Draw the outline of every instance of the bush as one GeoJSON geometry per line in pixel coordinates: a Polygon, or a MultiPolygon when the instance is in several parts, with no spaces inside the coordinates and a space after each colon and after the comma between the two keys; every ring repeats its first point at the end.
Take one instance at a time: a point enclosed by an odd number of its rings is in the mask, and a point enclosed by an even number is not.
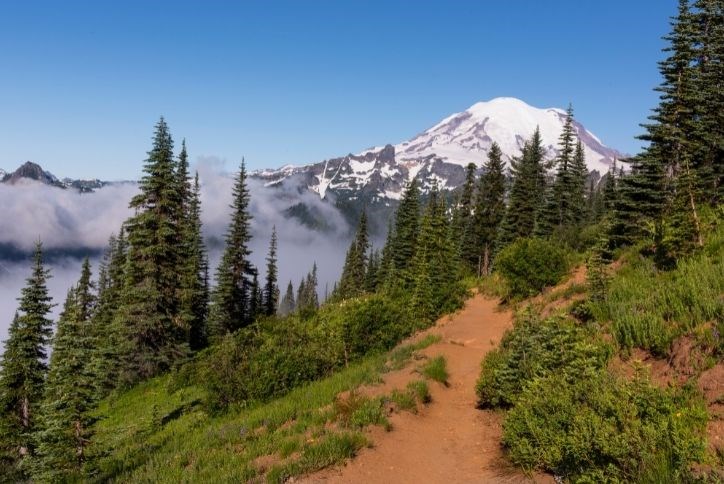
{"type": "Polygon", "coordinates": [[[702,458],[705,451],[705,444],[701,435],[707,419],[704,403],[679,390],[660,390],[641,378],[628,383],[602,371],[572,382],[563,375],[554,375],[536,381],[523,392],[505,420],[503,441],[512,462],[525,468],[549,471],[575,482],[629,482],[641,480],[663,466],[669,482],[680,482],[686,474],[691,463],[702,458]]]}
{"type": "Polygon", "coordinates": [[[509,407],[515,403],[518,396],[534,380],[554,373],[570,379],[583,378],[595,373],[606,364],[612,350],[607,344],[596,340],[592,332],[570,320],[558,317],[541,321],[529,311],[518,317],[512,330],[506,332],[498,348],[488,353],[482,364],[482,371],[476,387],[479,407],[509,407]]]}
{"type": "Polygon", "coordinates": [[[496,258],[495,263],[497,269],[506,280],[512,297],[528,297],[541,291],[544,287],[554,285],[560,281],[567,271],[566,255],[564,251],[556,245],[543,239],[535,238],[524,238],[516,241],[502,250],[496,258]]]}
{"type": "Polygon", "coordinates": [[[661,356],[667,355],[671,342],[678,337],[707,322],[724,320],[724,300],[721,296],[724,291],[724,256],[719,235],[709,239],[704,251],[679,261],[677,268],[668,272],[660,272],[651,260],[638,257],[622,268],[609,283],[605,300],[593,304],[592,309],[598,321],[612,321],[612,332],[618,344],[624,348],[641,347],[661,356]]]}

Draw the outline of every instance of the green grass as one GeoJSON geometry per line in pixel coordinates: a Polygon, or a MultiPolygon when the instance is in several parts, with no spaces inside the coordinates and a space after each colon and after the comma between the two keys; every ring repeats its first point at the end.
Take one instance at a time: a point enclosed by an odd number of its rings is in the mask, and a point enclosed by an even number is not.
{"type": "MultiPolygon", "coordinates": [[[[384,413],[383,398],[359,398],[346,411],[341,411],[336,397],[341,393],[349,392],[362,385],[378,383],[382,373],[389,370],[388,360],[404,366],[416,351],[439,341],[439,337],[431,335],[418,342],[400,347],[389,353],[373,355],[352,364],[329,377],[297,388],[282,397],[265,404],[236,405],[221,415],[209,414],[203,404],[205,392],[202,388],[191,386],[178,389],[171,375],[147,381],[126,392],[104,400],[96,412],[99,420],[95,427],[95,437],[90,449],[93,460],[89,480],[97,482],[244,482],[257,477],[262,470],[255,465],[255,459],[272,455],[279,461],[265,473],[266,479],[273,482],[321,468],[349,457],[367,443],[360,430],[372,424],[389,428],[389,422],[384,413]]],[[[407,392],[424,402],[427,389],[417,384],[407,392]]]]}
{"type": "Polygon", "coordinates": [[[441,335],[433,334],[429,334],[420,340],[414,343],[400,346],[391,351],[389,357],[388,366],[389,370],[398,370],[404,367],[417,351],[424,349],[442,340],[441,335]]]}
{"type": "Polygon", "coordinates": [[[618,344],[624,348],[641,347],[661,356],[666,356],[673,340],[684,334],[691,332],[707,322],[720,322],[720,334],[724,326],[724,297],[724,230],[721,229],[710,238],[705,249],[691,257],[681,260],[675,269],[667,272],[658,271],[652,261],[642,257],[629,257],[631,262],[623,267],[610,282],[605,300],[591,306],[597,320],[611,323],[611,331],[618,344]]]}
{"type": "Polygon", "coordinates": [[[416,413],[418,408],[418,404],[426,405],[432,401],[428,385],[424,380],[416,380],[408,383],[405,390],[395,389],[391,394],[389,399],[395,406],[398,410],[416,413]]]}
{"type": "Polygon", "coordinates": [[[447,369],[447,365],[444,356],[437,356],[427,361],[420,370],[425,377],[443,384],[447,386],[449,375],[447,369]]]}

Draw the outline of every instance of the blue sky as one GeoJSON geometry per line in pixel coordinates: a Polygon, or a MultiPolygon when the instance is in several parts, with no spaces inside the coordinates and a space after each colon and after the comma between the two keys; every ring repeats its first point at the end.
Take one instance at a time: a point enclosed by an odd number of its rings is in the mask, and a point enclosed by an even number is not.
{"type": "Polygon", "coordinates": [[[251,168],[307,163],[377,145],[407,139],[452,113],[497,96],[513,96],[539,107],[575,105],[577,118],[609,145],[631,153],[639,148],[634,138],[657,99],[652,89],[659,81],[656,65],[675,0],[541,1],[537,0],[455,1],[233,1],[3,2],[0,11],[0,168],[13,169],[26,159],[36,161],[61,177],[138,178],[156,119],[164,114],[176,139],[186,137],[191,156],[219,156],[231,170],[244,155],[251,168]]]}

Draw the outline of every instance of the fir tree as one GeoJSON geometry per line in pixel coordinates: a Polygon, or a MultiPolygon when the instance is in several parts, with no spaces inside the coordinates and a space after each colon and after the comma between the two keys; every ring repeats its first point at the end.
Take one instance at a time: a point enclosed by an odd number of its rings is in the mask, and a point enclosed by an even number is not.
{"type": "Polygon", "coordinates": [[[706,202],[716,204],[722,200],[722,181],[724,177],[724,92],[721,81],[724,77],[724,4],[719,0],[697,0],[694,4],[696,11],[692,16],[696,63],[692,79],[694,98],[693,112],[696,123],[695,133],[689,133],[694,141],[693,145],[690,172],[687,177],[696,179],[697,183],[695,192],[706,202]]]}
{"type": "Polygon", "coordinates": [[[505,213],[505,183],[504,164],[502,158],[502,153],[497,143],[493,142],[488,154],[488,159],[483,168],[483,173],[480,178],[475,202],[474,225],[476,232],[476,248],[474,264],[476,268],[476,273],[487,275],[490,270],[490,263],[499,229],[505,213]]]}
{"type": "Polygon", "coordinates": [[[573,202],[575,182],[573,170],[574,147],[573,108],[569,104],[563,129],[559,141],[559,152],[553,163],[557,170],[554,181],[548,192],[548,197],[545,210],[541,217],[537,226],[537,234],[542,235],[548,235],[554,231],[562,229],[566,225],[570,225],[573,221],[573,202]]]}
{"type": "Polygon", "coordinates": [[[293,285],[290,279],[285,294],[281,300],[279,307],[279,313],[283,316],[290,314],[294,311],[296,306],[295,302],[294,291],[293,285]]]}
{"type": "Polygon", "coordinates": [[[35,441],[34,434],[38,426],[38,411],[42,401],[47,370],[46,357],[46,348],[51,335],[52,322],[47,316],[53,306],[47,288],[47,281],[50,276],[49,271],[43,266],[42,247],[38,242],[35,249],[32,272],[21,292],[19,300],[19,310],[10,326],[0,367],[0,465],[4,475],[11,479],[23,480],[24,460],[34,455],[35,441]]]}
{"type": "Polygon", "coordinates": [[[208,314],[209,295],[208,280],[208,258],[203,238],[201,215],[200,187],[198,174],[196,172],[192,188],[188,193],[188,199],[184,218],[183,237],[183,244],[185,255],[180,271],[181,275],[180,294],[181,314],[189,331],[189,345],[191,350],[197,351],[204,348],[208,342],[208,333],[206,325],[208,314]]]}
{"type": "Polygon", "coordinates": [[[577,225],[582,222],[587,211],[586,196],[586,181],[588,177],[588,169],[585,160],[585,155],[582,142],[578,139],[571,165],[571,184],[569,196],[570,205],[569,224],[577,225]]]}
{"type": "Polygon", "coordinates": [[[366,212],[363,210],[359,223],[355,237],[350,246],[347,252],[338,290],[338,296],[342,299],[354,297],[361,295],[365,290],[366,271],[368,262],[367,257],[367,253],[369,246],[369,240],[367,228],[367,221],[366,212]]]}
{"type": "Polygon", "coordinates": [[[241,167],[233,188],[232,219],[226,235],[226,247],[217,271],[216,278],[217,283],[212,294],[212,308],[210,316],[210,325],[216,337],[220,337],[252,323],[251,302],[252,295],[251,288],[254,270],[249,260],[250,252],[248,245],[251,239],[251,231],[250,227],[251,217],[249,210],[250,196],[246,182],[247,175],[244,160],[241,167]]]}
{"type": "Polygon", "coordinates": [[[41,412],[40,430],[37,434],[38,446],[38,464],[33,473],[38,480],[55,482],[79,478],[86,458],[86,450],[92,434],[91,427],[94,420],[88,412],[93,406],[95,391],[95,376],[90,363],[95,341],[91,329],[91,309],[95,298],[90,277],[90,266],[87,258],[84,262],[80,279],[75,288],[69,290],[53,341],[53,348],[41,412]]]}
{"type": "Polygon", "coordinates": [[[459,201],[453,214],[453,229],[454,233],[453,237],[457,244],[457,249],[458,255],[464,266],[472,272],[476,269],[478,260],[478,253],[473,211],[474,205],[475,177],[476,165],[470,162],[466,168],[466,175],[459,201]]]}
{"type": "Polygon", "coordinates": [[[420,194],[417,182],[414,178],[406,188],[403,194],[397,211],[391,243],[390,257],[392,262],[390,271],[394,280],[398,280],[406,284],[410,282],[411,278],[410,270],[415,252],[420,221],[420,194]]]}
{"type": "Polygon", "coordinates": [[[119,384],[119,372],[122,359],[122,352],[124,332],[115,316],[121,299],[124,281],[124,270],[126,262],[127,250],[124,230],[122,228],[118,236],[111,236],[101,265],[98,286],[97,305],[92,319],[91,330],[94,341],[93,347],[90,357],[90,366],[94,375],[95,388],[94,399],[97,400],[105,396],[119,384]]]}
{"type": "Polygon", "coordinates": [[[276,228],[273,227],[270,243],[269,252],[267,258],[267,267],[263,298],[263,311],[266,316],[271,316],[275,314],[279,297],[279,290],[277,286],[277,258],[276,254],[277,248],[277,243],[276,228]]]}
{"type": "Polygon", "coordinates": [[[508,206],[501,227],[496,251],[519,237],[526,237],[533,234],[539,221],[540,209],[543,204],[545,193],[545,169],[543,163],[543,148],[539,129],[536,129],[531,139],[525,143],[521,157],[511,161],[512,186],[510,192],[508,206]]]}
{"type": "Polygon", "coordinates": [[[317,309],[319,305],[317,290],[318,281],[317,280],[317,267],[315,262],[312,269],[302,281],[299,286],[298,294],[296,304],[298,313],[304,318],[311,316],[317,309]]]}
{"type": "Polygon", "coordinates": [[[365,274],[365,291],[371,293],[376,291],[379,283],[379,279],[381,260],[380,251],[371,249],[368,258],[368,262],[365,274]]]}
{"type": "Polygon", "coordinates": [[[186,356],[188,352],[187,329],[179,317],[180,305],[178,294],[178,268],[181,263],[179,214],[182,206],[178,188],[176,166],[173,154],[173,142],[165,121],[162,117],[157,125],[152,147],[144,167],[144,175],[139,184],[140,193],[132,199],[130,206],[136,213],[126,223],[128,250],[124,286],[119,309],[115,316],[125,332],[123,379],[129,383],[158,374],[186,356]]]}

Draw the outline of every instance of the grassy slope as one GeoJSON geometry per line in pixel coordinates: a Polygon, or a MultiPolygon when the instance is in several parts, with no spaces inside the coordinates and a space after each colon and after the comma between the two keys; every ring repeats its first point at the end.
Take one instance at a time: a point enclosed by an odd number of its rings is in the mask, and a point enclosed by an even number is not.
{"type": "MultiPolygon", "coordinates": [[[[381,373],[404,364],[415,351],[435,342],[435,338],[427,338],[419,343],[400,347],[387,354],[371,356],[351,365],[330,377],[293,390],[285,396],[265,404],[236,408],[217,416],[207,414],[202,404],[204,392],[195,386],[172,390],[170,377],[161,377],[144,383],[123,394],[105,400],[96,412],[100,418],[91,452],[97,456],[94,468],[97,481],[142,482],[241,482],[263,475],[267,480],[274,481],[324,467],[351,456],[367,442],[359,430],[369,424],[385,425],[385,417],[382,413],[382,401],[357,401],[352,408],[341,409],[335,397],[358,386],[379,381],[381,373]],[[347,412],[344,424],[340,424],[340,413],[347,412]]],[[[424,383],[408,390],[420,403],[425,403],[424,383]]]]}
{"type": "MultiPolygon", "coordinates": [[[[645,481],[676,473],[681,479],[695,479],[686,469],[693,462],[703,462],[715,469],[724,464],[723,455],[705,455],[703,443],[704,402],[696,389],[699,374],[724,360],[724,230],[720,225],[709,232],[705,247],[670,271],[660,271],[634,247],[624,253],[609,281],[606,299],[600,302],[587,302],[587,287],[580,283],[569,284],[539,297],[530,306],[533,313],[558,314],[561,324],[554,319],[531,325],[517,324],[515,334],[521,342],[501,354],[497,352],[487,357],[478,390],[482,405],[497,406],[503,401],[514,407],[506,422],[506,445],[511,459],[524,467],[565,473],[574,481],[584,475],[598,479],[615,475],[645,481]],[[678,383],[684,387],[665,388],[666,383],[654,381],[645,370],[642,378],[628,383],[600,365],[591,365],[591,374],[596,374],[595,366],[602,369],[596,378],[585,377],[566,382],[559,381],[569,365],[574,376],[582,373],[576,359],[584,358],[586,351],[577,351],[592,346],[609,347],[632,369],[640,368],[640,363],[627,361],[633,348],[641,348],[660,358],[657,364],[669,367],[672,374],[680,370],[669,366],[675,356],[697,363],[687,368],[678,383]],[[565,335],[565,326],[580,327],[581,336],[563,352],[566,361],[557,362],[558,351],[546,352],[537,341],[546,327],[565,335]],[[669,462],[645,446],[661,447],[661,442],[690,448],[675,450],[686,462],[669,462]],[[676,355],[676,343],[682,339],[693,342],[683,355],[676,355]],[[633,456],[629,469],[605,469],[606,462],[617,467],[633,456]],[[602,419],[595,428],[596,440],[589,425],[596,418],[602,419]],[[605,420],[617,422],[606,436],[605,420]],[[571,422],[580,422],[586,430],[579,433],[571,422]],[[570,322],[570,313],[583,320],[584,324],[570,322]],[[509,381],[516,382],[518,391],[512,392],[509,381]],[[526,365],[520,364],[520,350],[525,355],[526,365]],[[568,397],[562,394],[563,386],[572,392],[568,397]],[[534,350],[541,350],[538,359],[534,350]]],[[[717,480],[716,471],[712,475],[705,465],[697,470],[699,478],[717,480]]],[[[482,288],[491,292],[503,286],[491,278],[482,288]]],[[[661,448],[659,452],[675,452],[661,448]]]]}

